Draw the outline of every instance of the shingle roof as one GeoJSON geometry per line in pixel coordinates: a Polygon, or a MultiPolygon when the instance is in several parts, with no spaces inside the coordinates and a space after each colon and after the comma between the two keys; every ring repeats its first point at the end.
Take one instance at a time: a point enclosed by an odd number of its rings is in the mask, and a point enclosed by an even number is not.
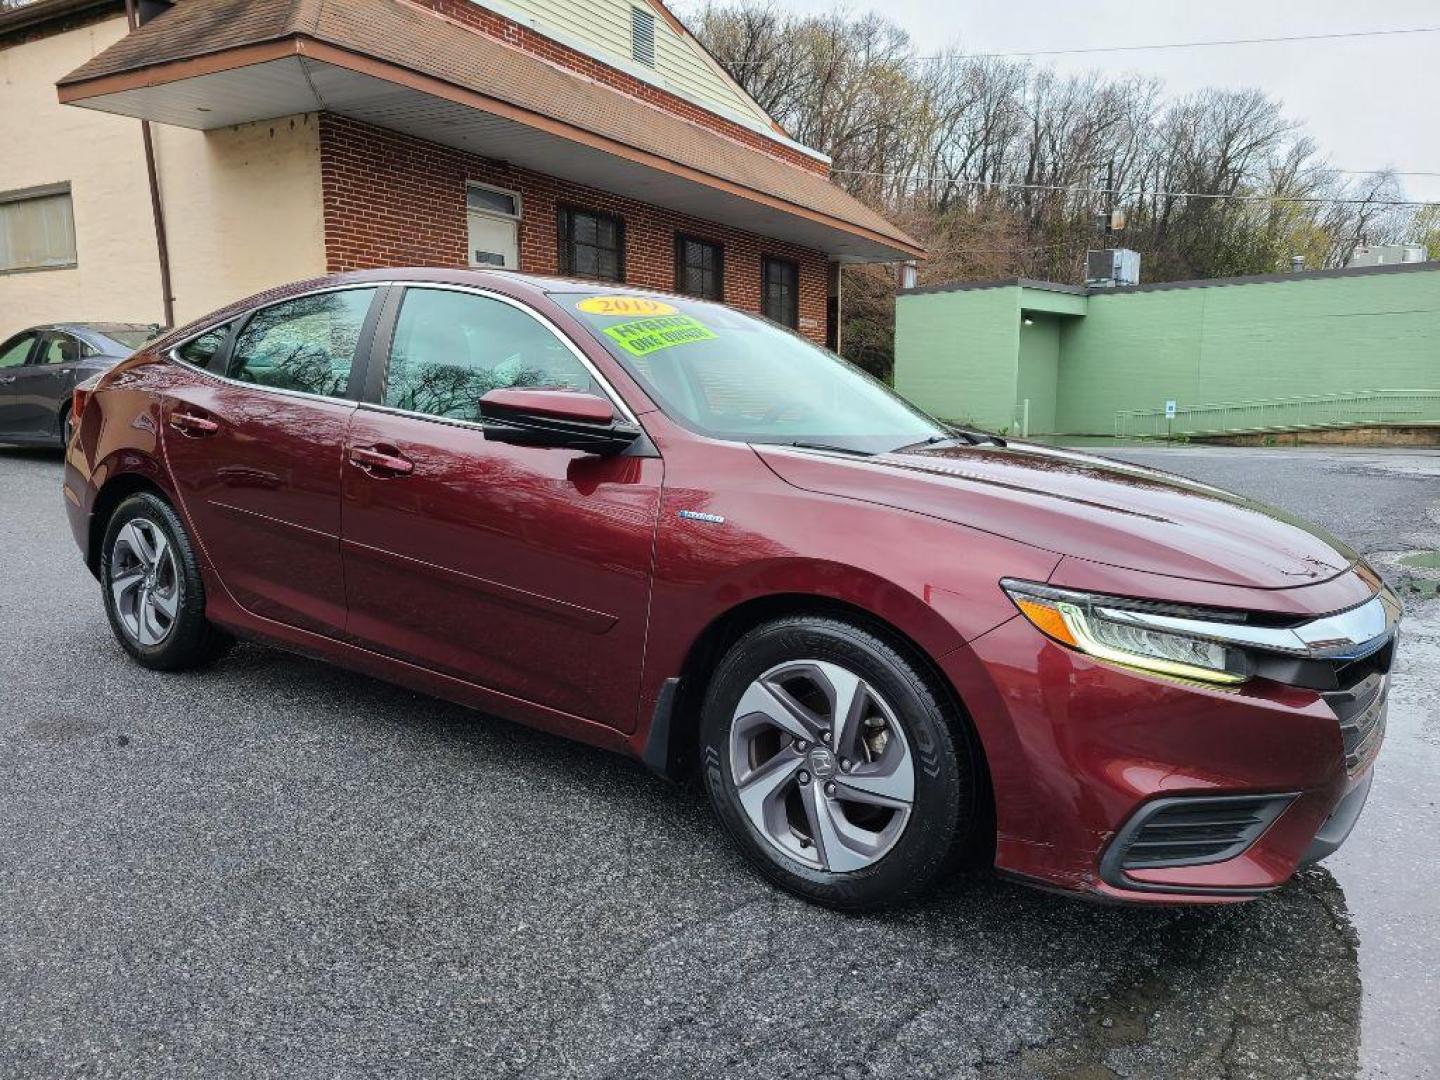
{"type": "Polygon", "coordinates": [[[63,87],[246,46],[291,39],[310,39],[420,73],[771,196],[919,251],[918,242],[825,178],[649,104],[400,0],[187,0],[126,36],[59,81],[63,87]]]}

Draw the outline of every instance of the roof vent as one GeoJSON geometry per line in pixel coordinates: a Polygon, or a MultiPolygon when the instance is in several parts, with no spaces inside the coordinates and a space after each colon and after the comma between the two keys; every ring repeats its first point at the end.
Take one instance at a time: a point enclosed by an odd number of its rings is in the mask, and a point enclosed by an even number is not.
{"type": "Polygon", "coordinates": [[[1422,244],[1412,244],[1366,245],[1362,244],[1355,249],[1347,265],[1348,267],[1390,265],[1404,263],[1426,262],[1428,258],[1428,249],[1422,244]]]}
{"type": "Polygon", "coordinates": [[[656,62],[655,15],[651,9],[635,6],[631,6],[632,57],[635,61],[653,68],[656,62]]]}

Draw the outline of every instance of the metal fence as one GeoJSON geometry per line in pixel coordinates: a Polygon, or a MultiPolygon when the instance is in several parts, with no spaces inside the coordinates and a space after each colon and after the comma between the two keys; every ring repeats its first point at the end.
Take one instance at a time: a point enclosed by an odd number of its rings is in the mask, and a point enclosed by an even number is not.
{"type": "Polygon", "coordinates": [[[1119,437],[1163,437],[1169,435],[1220,435],[1373,426],[1440,426],[1440,390],[1377,390],[1236,402],[1177,406],[1173,420],[1167,419],[1164,409],[1116,411],[1115,434],[1119,437]]]}

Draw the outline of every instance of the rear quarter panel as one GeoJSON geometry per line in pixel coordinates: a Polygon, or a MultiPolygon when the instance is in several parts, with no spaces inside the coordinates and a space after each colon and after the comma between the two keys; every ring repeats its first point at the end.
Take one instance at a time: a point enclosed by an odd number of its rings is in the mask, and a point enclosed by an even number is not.
{"type": "Polygon", "coordinates": [[[183,373],[145,352],[116,365],[92,395],[83,415],[78,421],[78,436],[66,450],[63,489],[73,534],[87,562],[94,568],[96,553],[91,550],[90,525],[96,502],[106,485],[125,475],[139,476],[165,493],[174,505],[179,503],[163,463],[158,393],[183,373]]]}

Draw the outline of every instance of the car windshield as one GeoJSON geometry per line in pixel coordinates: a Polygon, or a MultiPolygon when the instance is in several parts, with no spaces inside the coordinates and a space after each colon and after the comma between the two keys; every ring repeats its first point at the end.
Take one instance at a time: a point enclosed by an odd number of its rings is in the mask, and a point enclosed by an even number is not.
{"type": "Polygon", "coordinates": [[[714,303],[618,293],[570,291],[549,295],[577,316],[673,419],[704,435],[727,440],[786,445],[799,444],[868,454],[950,437],[950,430],[914,407],[872,377],[832,353],[767,320],[714,303]]]}
{"type": "Polygon", "coordinates": [[[112,326],[98,328],[97,332],[131,350],[137,350],[160,335],[163,328],[156,326],[137,325],[133,326],[112,326]]]}

